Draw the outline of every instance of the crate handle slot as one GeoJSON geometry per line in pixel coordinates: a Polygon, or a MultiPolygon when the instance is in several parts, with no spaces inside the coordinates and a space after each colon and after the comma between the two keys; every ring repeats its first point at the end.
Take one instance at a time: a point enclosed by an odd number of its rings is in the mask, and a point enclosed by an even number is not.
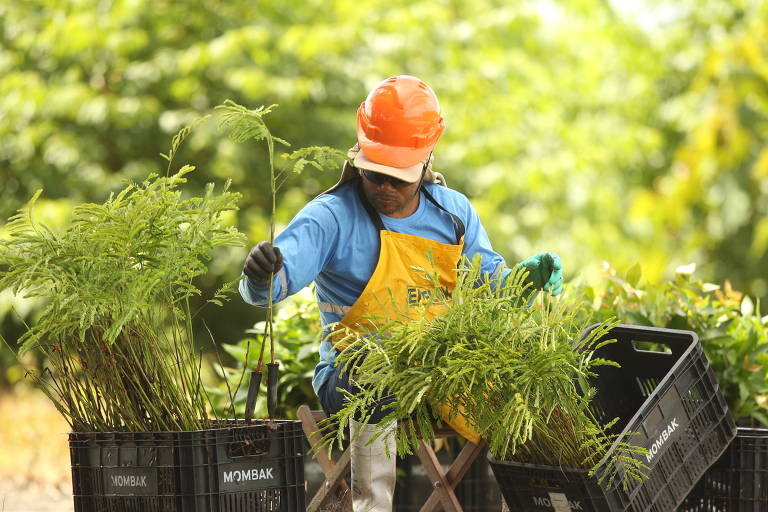
{"type": "Polygon", "coordinates": [[[673,353],[671,347],[666,343],[662,341],[645,341],[633,339],[631,341],[633,349],[637,352],[651,352],[656,353],[667,354],[671,355],[673,353]]]}

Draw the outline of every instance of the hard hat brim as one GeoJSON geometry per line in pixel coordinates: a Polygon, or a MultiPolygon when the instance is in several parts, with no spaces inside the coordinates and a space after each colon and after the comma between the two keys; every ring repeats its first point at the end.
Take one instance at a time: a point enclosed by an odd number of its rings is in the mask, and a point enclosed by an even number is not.
{"type": "MultiPolygon", "coordinates": [[[[348,156],[352,159],[354,167],[361,169],[377,172],[411,183],[416,183],[421,177],[425,161],[421,161],[409,167],[393,167],[377,163],[369,159],[365,154],[363,150],[355,150],[358,146],[349,150],[348,156]]],[[[432,158],[429,154],[426,158],[432,158]]]]}

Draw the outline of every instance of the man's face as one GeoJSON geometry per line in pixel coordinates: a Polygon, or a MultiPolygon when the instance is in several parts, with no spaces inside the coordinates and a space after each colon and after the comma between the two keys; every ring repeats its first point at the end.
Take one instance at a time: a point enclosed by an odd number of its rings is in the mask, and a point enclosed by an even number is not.
{"type": "Polygon", "coordinates": [[[403,218],[413,214],[418,206],[419,197],[417,193],[421,180],[414,183],[409,183],[394,179],[387,179],[386,175],[369,171],[361,171],[363,188],[365,194],[370,203],[380,212],[388,216],[398,218],[403,218]]]}

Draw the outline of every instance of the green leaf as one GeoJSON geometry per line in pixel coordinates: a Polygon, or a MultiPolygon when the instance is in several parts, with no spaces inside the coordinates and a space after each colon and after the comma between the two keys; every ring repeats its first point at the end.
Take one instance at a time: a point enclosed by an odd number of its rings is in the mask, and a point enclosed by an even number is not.
{"type": "MultiPolygon", "coordinates": [[[[238,345],[224,344],[222,346],[223,350],[239,361],[245,361],[247,350],[246,348],[238,345]]],[[[256,350],[256,343],[251,344],[251,351],[256,350]]]]}
{"type": "Polygon", "coordinates": [[[641,267],[639,263],[636,263],[627,271],[626,280],[633,288],[636,288],[642,275],[642,271],[641,267]]]}
{"type": "Polygon", "coordinates": [[[640,313],[630,311],[625,313],[626,316],[632,324],[644,326],[654,326],[650,319],[640,313]]]}

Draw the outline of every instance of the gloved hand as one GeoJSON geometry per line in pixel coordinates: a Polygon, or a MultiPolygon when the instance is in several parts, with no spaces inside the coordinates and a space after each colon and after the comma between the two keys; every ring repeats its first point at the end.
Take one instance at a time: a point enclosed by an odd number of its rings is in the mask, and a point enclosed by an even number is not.
{"type": "Polygon", "coordinates": [[[244,274],[250,278],[255,283],[259,285],[265,285],[270,282],[271,274],[276,273],[283,267],[283,256],[278,247],[273,246],[269,241],[261,241],[250,252],[245,262],[243,269],[244,274]]]}
{"type": "Polygon", "coordinates": [[[550,292],[552,296],[558,295],[562,291],[563,277],[563,268],[560,260],[557,254],[553,253],[539,253],[519,263],[529,270],[528,280],[533,283],[536,289],[543,289],[550,292]]]}

